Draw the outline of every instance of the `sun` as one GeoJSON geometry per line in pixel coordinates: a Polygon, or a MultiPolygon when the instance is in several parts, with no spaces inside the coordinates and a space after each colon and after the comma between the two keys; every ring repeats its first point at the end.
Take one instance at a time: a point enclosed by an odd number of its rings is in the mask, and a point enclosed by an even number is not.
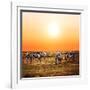
{"type": "Polygon", "coordinates": [[[59,33],[59,27],[57,23],[50,23],[48,26],[48,35],[53,38],[54,38],[58,37],[59,33]]]}

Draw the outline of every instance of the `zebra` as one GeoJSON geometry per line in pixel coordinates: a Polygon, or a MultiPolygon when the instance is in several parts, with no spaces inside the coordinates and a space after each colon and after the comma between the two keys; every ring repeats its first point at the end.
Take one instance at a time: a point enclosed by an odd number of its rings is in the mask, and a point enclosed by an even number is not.
{"type": "Polygon", "coordinates": [[[27,64],[29,60],[31,63],[32,61],[34,58],[34,57],[33,53],[28,53],[27,51],[26,56],[26,60],[27,64]]]}
{"type": "Polygon", "coordinates": [[[55,64],[60,64],[62,59],[63,59],[63,57],[61,53],[60,52],[56,52],[55,57],[55,64]]]}
{"type": "Polygon", "coordinates": [[[44,60],[47,55],[46,52],[34,52],[28,53],[27,51],[26,56],[26,61],[28,64],[28,61],[32,62],[32,60],[36,59],[40,61],[41,63],[41,59],[44,58],[44,60]]]}
{"type": "Polygon", "coordinates": [[[42,58],[44,58],[44,61],[47,55],[46,52],[37,52],[35,53],[34,54],[34,58],[37,58],[41,63],[42,58]]]}
{"type": "Polygon", "coordinates": [[[70,60],[75,60],[75,53],[72,52],[71,54],[71,52],[67,54],[67,58],[70,60]]]}

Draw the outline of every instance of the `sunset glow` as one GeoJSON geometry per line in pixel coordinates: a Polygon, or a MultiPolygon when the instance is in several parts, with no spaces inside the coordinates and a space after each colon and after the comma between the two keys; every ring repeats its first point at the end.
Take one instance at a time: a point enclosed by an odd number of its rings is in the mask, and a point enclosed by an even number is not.
{"type": "Polygon", "coordinates": [[[60,29],[59,31],[59,26],[55,23],[50,23],[48,27],[48,35],[52,38],[58,37],[59,33],[60,29]]]}
{"type": "Polygon", "coordinates": [[[55,51],[60,50],[62,51],[79,50],[79,40],[80,24],[80,15],[78,14],[73,15],[71,14],[63,14],[47,13],[43,13],[27,12],[23,12],[22,15],[22,51],[55,51]]]}

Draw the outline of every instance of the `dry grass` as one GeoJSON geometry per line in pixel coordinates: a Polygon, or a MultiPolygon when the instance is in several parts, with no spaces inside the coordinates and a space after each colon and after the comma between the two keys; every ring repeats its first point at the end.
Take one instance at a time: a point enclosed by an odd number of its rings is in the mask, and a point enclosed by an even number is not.
{"type": "Polygon", "coordinates": [[[41,62],[36,59],[35,61],[34,59],[32,63],[29,62],[27,65],[24,59],[24,63],[22,64],[21,75],[23,77],[43,77],[56,76],[60,76],[75,75],[79,75],[79,62],[78,64],[79,61],[78,60],[74,61],[70,61],[62,60],[61,64],[55,65],[55,61],[54,57],[47,57],[49,58],[44,59],[46,60],[42,59],[41,62]]]}

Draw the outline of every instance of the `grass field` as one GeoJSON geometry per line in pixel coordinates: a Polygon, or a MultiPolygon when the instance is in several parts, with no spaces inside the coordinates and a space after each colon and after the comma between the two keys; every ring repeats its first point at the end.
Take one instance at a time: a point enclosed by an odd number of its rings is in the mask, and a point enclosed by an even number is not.
{"type": "Polygon", "coordinates": [[[58,76],[62,76],[75,75],[79,75],[79,57],[75,58],[77,59],[73,61],[74,60],[69,61],[63,60],[62,59],[61,64],[55,65],[55,58],[53,57],[48,57],[45,59],[42,58],[41,62],[37,59],[32,61],[32,63],[28,62],[28,64],[27,64],[25,59],[23,59],[23,62],[21,66],[21,77],[27,78],[30,77],[30,78],[33,77],[43,77],[58,76]]]}

